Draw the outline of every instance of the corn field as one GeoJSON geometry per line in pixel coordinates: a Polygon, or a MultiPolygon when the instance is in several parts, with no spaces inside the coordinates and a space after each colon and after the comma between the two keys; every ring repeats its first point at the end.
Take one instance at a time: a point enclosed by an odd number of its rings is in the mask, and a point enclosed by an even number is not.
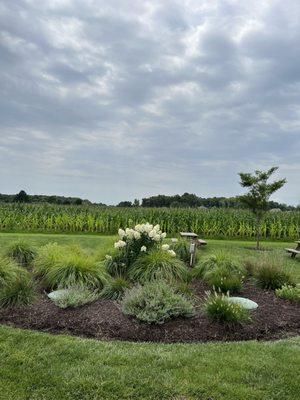
{"type": "MultiPolygon", "coordinates": [[[[220,209],[203,210],[199,209],[175,209],[153,208],[125,208],[90,206],[76,206],[0,204],[0,231],[5,232],[81,232],[108,234],[115,234],[119,227],[131,227],[137,223],[148,222],[161,225],[162,229],[170,235],[175,235],[182,231],[193,231],[204,237],[225,238],[241,238],[250,239],[255,236],[255,221],[253,215],[248,210],[220,209]]],[[[288,212],[267,213],[262,226],[262,238],[291,240],[300,238],[300,211],[288,212]]]]}

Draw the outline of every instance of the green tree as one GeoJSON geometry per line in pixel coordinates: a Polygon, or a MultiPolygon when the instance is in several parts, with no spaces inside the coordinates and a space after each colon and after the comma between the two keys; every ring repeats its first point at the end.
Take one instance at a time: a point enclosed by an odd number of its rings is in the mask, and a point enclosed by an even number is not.
{"type": "Polygon", "coordinates": [[[13,200],[14,202],[23,203],[28,203],[29,201],[29,196],[27,194],[24,190],[22,190],[17,194],[16,194],[13,200]]]}
{"type": "Polygon", "coordinates": [[[269,201],[270,196],[275,192],[281,188],[286,183],[286,179],[278,180],[268,184],[268,181],[274,172],[277,171],[278,167],[271,167],[268,171],[264,171],[256,170],[253,174],[249,173],[239,173],[241,186],[249,189],[248,193],[242,196],[239,196],[239,200],[249,208],[254,214],[256,218],[256,247],[257,251],[260,247],[261,229],[261,224],[263,220],[265,213],[268,209],[269,201]]]}

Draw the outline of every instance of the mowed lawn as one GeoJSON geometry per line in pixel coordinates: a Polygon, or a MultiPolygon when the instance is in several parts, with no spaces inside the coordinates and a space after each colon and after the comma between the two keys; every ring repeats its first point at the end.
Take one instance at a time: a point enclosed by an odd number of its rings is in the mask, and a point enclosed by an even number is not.
{"type": "MultiPolygon", "coordinates": [[[[300,387],[300,337],[273,342],[255,342],[200,344],[178,344],[168,345],[147,343],[143,344],[119,342],[103,342],[60,335],[56,336],[1,326],[0,331],[0,400],[36,400],[53,399],[57,400],[130,399],[168,399],[185,400],[189,399],[218,400],[225,399],[236,400],[259,399],[272,400],[299,399],[300,387]]],[[[39,246],[51,241],[68,244],[79,244],[91,251],[104,251],[112,245],[114,238],[94,235],[74,235],[0,234],[0,246],[2,253],[9,243],[21,237],[39,246]]],[[[202,251],[205,255],[221,249],[237,255],[242,259],[255,256],[253,251],[244,248],[254,244],[249,242],[208,240],[208,248],[202,251]]],[[[284,247],[295,247],[292,243],[267,242],[263,245],[273,250],[269,254],[286,257],[286,266],[300,282],[300,259],[290,260],[283,252],[284,247]]]]}

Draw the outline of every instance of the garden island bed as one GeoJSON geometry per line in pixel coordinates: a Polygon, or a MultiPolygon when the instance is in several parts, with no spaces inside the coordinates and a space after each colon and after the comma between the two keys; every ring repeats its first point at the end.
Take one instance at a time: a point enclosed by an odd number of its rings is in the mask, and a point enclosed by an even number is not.
{"type": "Polygon", "coordinates": [[[261,289],[255,286],[250,279],[245,282],[243,289],[237,294],[258,302],[259,308],[250,312],[253,319],[251,324],[235,325],[231,328],[215,322],[210,321],[201,309],[201,304],[205,297],[205,293],[209,288],[203,281],[194,281],[191,286],[196,297],[196,313],[194,317],[188,319],[178,318],[161,325],[147,325],[123,314],[119,302],[110,300],[98,300],[82,307],[62,309],[58,308],[46,295],[41,293],[38,298],[32,305],[22,308],[0,309],[0,323],[17,327],[55,333],[66,333],[77,336],[108,340],[123,340],[145,342],[149,341],[170,343],[181,342],[236,341],[256,339],[261,340],[272,340],[300,334],[300,305],[277,297],[274,292],[261,289]]]}

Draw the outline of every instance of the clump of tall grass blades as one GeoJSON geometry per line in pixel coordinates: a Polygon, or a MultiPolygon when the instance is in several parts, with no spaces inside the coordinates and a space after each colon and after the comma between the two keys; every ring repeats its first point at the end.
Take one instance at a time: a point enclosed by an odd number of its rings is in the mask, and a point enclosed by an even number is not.
{"type": "Polygon", "coordinates": [[[130,287],[130,283],[128,281],[121,277],[116,277],[109,281],[108,282],[104,287],[100,295],[102,297],[101,298],[114,300],[118,300],[122,298],[124,294],[125,291],[130,287]]]}
{"type": "Polygon", "coordinates": [[[161,250],[153,250],[147,254],[140,256],[132,265],[129,270],[129,276],[131,280],[141,282],[141,283],[157,279],[163,279],[168,281],[181,280],[185,279],[188,273],[188,270],[185,265],[182,261],[175,257],[167,251],[161,250]]]}
{"type": "Polygon", "coordinates": [[[41,249],[36,261],[35,270],[38,275],[42,276],[43,280],[47,287],[51,289],[60,288],[65,288],[78,285],[93,289],[102,290],[107,280],[107,274],[105,270],[104,264],[99,262],[93,257],[84,252],[79,246],[59,246],[56,244],[50,244],[41,249]]]}
{"type": "Polygon", "coordinates": [[[282,265],[281,261],[271,257],[269,258],[265,258],[259,262],[255,274],[255,278],[257,283],[261,288],[266,289],[272,289],[270,290],[280,289],[284,285],[294,285],[293,279],[291,275],[288,271],[284,270],[284,266],[282,265]]]}
{"type": "MultiPolygon", "coordinates": [[[[203,279],[211,286],[220,291],[225,292],[229,291],[234,292],[241,290],[245,276],[246,272],[242,265],[238,261],[237,259],[225,253],[217,253],[219,254],[208,256],[202,263],[203,273],[203,279]]],[[[201,273],[201,266],[199,266],[199,270],[201,273]]]]}
{"type": "Polygon", "coordinates": [[[35,296],[34,285],[30,275],[25,269],[21,267],[13,261],[5,258],[0,260],[0,307],[19,307],[28,305],[34,300],[35,296]]]}
{"type": "Polygon", "coordinates": [[[275,292],[278,297],[295,302],[300,303],[300,284],[295,285],[297,286],[287,285],[283,285],[280,289],[276,289],[275,292]]]}
{"type": "Polygon", "coordinates": [[[28,267],[32,265],[32,261],[33,262],[36,255],[36,251],[35,250],[30,243],[27,242],[23,240],[18,240],[20,241],[13,242],[9,247],[6,252],[6,255],[14,260],[24,267],[28,267]]]}
{"type": "Polygon", "coordinates": [[[144,286],[139,285],[134,287],[126,292],[122,302],[122,310],[124,314],[132,316],[136,318],[140,321],[149,324],[162,324],[171,319],[178,317],[184,317],[186,318],[194,316],[194,308],[192,302],[180,294],[175,292],[173,288],[168,285],[164,280],[147,282],[144,286]]]}
{"type": "Polygon", "coordinates": [[[242,308],[239,304],[229,303],[227,295],[214,293],[208,295],[203,307],[205,313],[211,321],[212,321],[228,325],[235,324],[247,323],[251,321],[251,316],[249,310],[242,308]]]}

